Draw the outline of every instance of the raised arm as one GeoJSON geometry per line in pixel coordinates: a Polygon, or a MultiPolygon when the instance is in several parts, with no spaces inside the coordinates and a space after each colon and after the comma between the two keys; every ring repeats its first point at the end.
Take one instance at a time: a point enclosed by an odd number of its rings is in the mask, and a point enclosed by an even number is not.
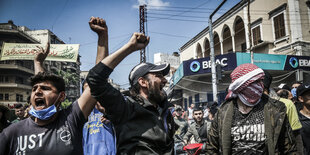
{"type": "Polygon", "coordinates": [[[134,33],[131,38],[130,41],[118,50],[101,61],[104,64],[110,68],[113,69],[126,57],[133,52],[144,48],[148,45],[150,38],[141,33],[134,33]]]}
{"type": "Polygon", "coordinates": [[[121,123],[128,115],[131,111],[131,104],[127,104],[125,99],[119,90],[115,89],[109,84],[107,80],[110,75],[115,67],[127,56],[133,52],[140,49],[144,48],[148,45],[149,41],[149,37],[147,37],[143,34],[139,33],[134,33],[131,38],[130,41],[118,50],[104,59],[89,71],[89,73],[87,77],[87,81],[91,89],[91,93],[93,97],[95,97],[106,110],[107,114],[112,117],[109,119],[115,124],[121,123]]]}
{"type": "Polygon", "coordinates": [[[108,50],[108,28],[105,21],[101,18],[97,17],[91,17],[90,22],[89,20],[89,25],[91,29],[92,30],[97,33],[98,37],[98,44],[97,49],[96,64],[97,64],[101,61],[106,57],[109,55],[108,50]]]}
{"type": "MultiPolygon", "coordinates": [[[[96,60],[96,64],[98,63],[106,57],[108,56],[108,28],[105,21],[101,18],[97,17],[91,17],[89,23],[90,28],[95,32],[97,33],[98,37],[97,53],[96,60]]],[[[83,93],[78,100],[78,103],[80,108],[83,113],[85,118],[87,118],[93,109],[97,101],[92,97],[90,92],[90,88],[87,86],[84,91],[83,93]]]]}
{"type": "Polygon", "coordinates": [[[39,46],[37,46],[38,50],[38,54],[35,56],[34,63],[34,68],[35,74],[38,74],[39,72],[43,72],[45,71],[43,65],[44,60],[45,60],[49,53],[50,49],[50,43],[47,43],[44,50],[43,47],[39,46]]]}

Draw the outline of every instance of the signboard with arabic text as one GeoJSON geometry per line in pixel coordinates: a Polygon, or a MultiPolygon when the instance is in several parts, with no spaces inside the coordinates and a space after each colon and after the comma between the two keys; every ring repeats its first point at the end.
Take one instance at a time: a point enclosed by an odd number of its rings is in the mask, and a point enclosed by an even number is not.
{"type": "MultiPolygon", "coordinates": [[[[34,60],[35,55],[37,54],[39,50],[37,46],[41,46],[41,47],[45,48],[45,45],[41,44],[34,44],[14,43],[4,43],[2,49],[0,60],[34,60]]],[[[50,51],[48,56],[46,60],[54,61],[58,61],[75,62],[77,61],[79,46],[79,44],[51,44],[50,47],[50,51]]]]}

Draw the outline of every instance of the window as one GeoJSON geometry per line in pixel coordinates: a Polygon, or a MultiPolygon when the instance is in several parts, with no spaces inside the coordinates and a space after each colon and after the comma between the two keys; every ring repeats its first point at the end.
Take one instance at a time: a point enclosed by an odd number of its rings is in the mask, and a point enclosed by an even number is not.
{"type": "Polygon", "coordinates": [[[19,94],[16,94],[16,101],[19,102],[23,102],[23,95],[19,94]]]}
{"type": "Polygon", "coordinates": [[[16,63],[16,65],[21,66],[23,67],[24,65],[24,61],[18,60],[14,63],[16,63]]]}
{"type": "Polygon", "coordinates": [[[246,52],[247,47],[246,49],[246,43],[242,43],[241,46],[241,52],[246,52]]]}
{"type": "Polygon", "coordinates": [[[19,94],[16,94],[16,101],[19,101],[19,94]]]}
{"type": "Polygon", "coordinates": [[[189,99],[189,105],[193,104],[192,103],[192,96],[189,96],[188,101],[189,99]]]}
{"type": "Polygon", "coordinates": [[[199,103],[200,97],[199,99],[199,94],[195,94],[195,103],[199,103]]]}
{"type": "Polygon", "coordinates": [[[9,100],[9,94],[5,94],[5,99],[6,101],[9,100]]]}
{"type": "Polygon", "coordinates": [[[260,26],[255,27],[253,30],[252,28],[253,40],[253,44],[256,45],[262,42],[260,32],[260,26]]]}
{"type": "Polygon", "coordinates": [[[22,66],[29,69],[33,69],[33,62],[29,61],[24,61],[24,66],[22,66]]]}
{"type": "Polygon", "coordinates": [[[24,82],[22,81],[24,81],[22,77],[17,77],[16,76],[15,83],[20,84],[24,84],[24,82]]]}
{"type": "Polygon", "coordinates": [[[8,77],[9,76],[0,76],[0,83],[2,83],[9,82],[8,77]]]}
{"type": "Polygon", "coordinates": [[[275,37],[276,40],[285,36],[286,36],[285,32],[285,28],[284,15],[282,12],[281,14],[280,14],[277,16],[273,18],[274,25],[274,29],[275,37]]]}
{"type": "Polygon", "coordinates": [[[187,102],[187,98],[183,98],[184,100],[184,107],[186,110],[188,106],[186,105],[188,105],[187,102]]]}
{"type": "Polygon", "coordinates": [[[0,94],[0,99],[2,102],[3,98],[3,94],[0,94]]]}

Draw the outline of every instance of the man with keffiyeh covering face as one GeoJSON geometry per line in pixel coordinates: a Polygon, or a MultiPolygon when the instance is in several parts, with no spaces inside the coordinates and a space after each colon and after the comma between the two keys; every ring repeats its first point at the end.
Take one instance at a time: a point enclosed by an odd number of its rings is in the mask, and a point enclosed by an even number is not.
{"type": "Polygon", "coordinates": [[[295,140],[291,138],[293,134],[288,122],[285,105],[277,100],[274,100],[263,94],[264,87],[263,80],[265,75],[263,70],[253,64],[242,64],[233,71],[230,76],[232,81],[228,89],[228,93],[226,97],[226,101],[222,104],[215,116],[208,134],[208,138],[207,153],[214,154],[280,154],[296,153],[297,149],[295,140]]]}

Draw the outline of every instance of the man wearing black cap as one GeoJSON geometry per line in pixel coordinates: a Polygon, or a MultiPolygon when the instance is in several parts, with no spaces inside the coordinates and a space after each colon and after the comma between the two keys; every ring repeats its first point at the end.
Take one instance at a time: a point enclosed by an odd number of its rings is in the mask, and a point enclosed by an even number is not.
{"type": "Polygon", "coordinates": [[[310,154],[310,83],[304,83],[297,88],[297,94],[298,100],[302,103],[303,107],[299,112],[299,119],[302,125],[301,134],[304,146],[304,154],[310,154]]]}
{"type": "Polygon", "coordinates": [[[87,81],[91,89],[92,96],[96,98],[105,109],[115,127],[117,138],[117,154],[173,154],[173,147],[174,143],[173,138],[175,127],[172,114],[167,107],[173,106],[167,102],[167,98],[163,88],[168,81],[163,77],[168,74],[170,67],[168,64],[160,65],[156,65],[149,63],[142,63],[134,67],[129,74],[129,81],[131,86],[130,90],[130,94],[128,97],[124,97],[121,92],[113,88],[107,81],[107,79],[117,65],[128,55],[135,51],[146,47],[149,42],[149,37],[139,33],[134,33],[129,42],[117,51],[107,57],[90,70],[87,79],[87,81]]]}

